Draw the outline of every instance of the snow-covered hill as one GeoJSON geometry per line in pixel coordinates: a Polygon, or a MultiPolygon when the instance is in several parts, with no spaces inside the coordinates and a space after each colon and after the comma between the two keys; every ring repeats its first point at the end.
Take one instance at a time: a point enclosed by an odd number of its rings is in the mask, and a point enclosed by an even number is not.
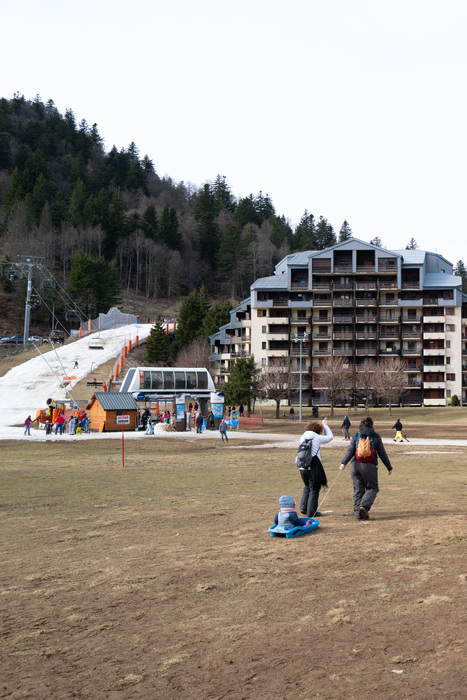
{"type": "MultiPolygon", "coordinates": [[[[96,367],[120,355],[123,347],[130,340],[134,343],[137,335],[142,340],[148,336],[152,328],[151,324],[135,324],[114,329],[97,332],[64,346],[55,346],[52,352],[43,353],[44,346],[37,346],[38,356],[13,368],[4,376],[0,378],[0,437],[7,438],[5,428],[24,423],[25,418],[30,414],[34,420],[36,410],[46,408],[46,401],[49,397],[60,401],[73,400],[73,385],[94,371],[96,367]],[[72,377],[65,390],[62,383],[64,377],[72,377]],[[102,349],[91,349],[91,346],[102,346],[102,349]],[[75,361],[79,365],[75,369],[75,361]]],[[[17,437],[17,428],[10,437],[17,437]]]]}

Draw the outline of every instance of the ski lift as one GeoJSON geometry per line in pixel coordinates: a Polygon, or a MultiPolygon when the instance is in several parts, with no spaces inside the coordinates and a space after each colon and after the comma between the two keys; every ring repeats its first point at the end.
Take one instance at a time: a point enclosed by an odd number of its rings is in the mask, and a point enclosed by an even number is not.
{"type": "Polygon", "coordinates": [[[55,283],[53,279],[46,279],[42,281],[41,286],[44,289],[55,289],[55,283]]]}
{"type": "Polygon", "coordinates": [[[41,304],[41,299],[37,296],[32,296],[29,301],[28,304],[30,307],[34,308],[38,308],[41,304]]]}
{"type": "Polygon", "coordinates": [[[76,309],[67,309],[65,313],[65,319],[68,321],[81,321],[81,317],[76,309]]]}
{"type": "Polygon", "coordinates": [[[88,349],[93,350],[103,350],[104,348],[104,344],[99,332],[98,336],[89,340],[88,343],[88,349]]]}

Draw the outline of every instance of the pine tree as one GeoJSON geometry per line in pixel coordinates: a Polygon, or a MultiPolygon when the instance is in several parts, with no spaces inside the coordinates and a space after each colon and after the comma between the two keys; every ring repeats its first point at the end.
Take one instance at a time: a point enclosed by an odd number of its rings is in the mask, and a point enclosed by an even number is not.
{"type": "Polygon", "coordinates": [[[293,249],[297,251],[316,250],[316,225],[314,216],[306,210],[305,211],[300,221],[295,230],[293,241],[293,249]]]}
{"type": "Polygon", "coordinates": [[[101,257],[86,256],[80,251],[74,257],[70,274],[68,292],[88,318],[92,318],[101,313],[107,313],[110,308],[120,303],[120,282],[117,270],[108,261],[101,257]]]}
{"type": "Polygon", "coordinates": [[[377,236],[370,240],[370,244],[374,245],[376,247],[383,247],[383,245],[382,241],[380,237],[377,236]]]}
{"type": "Polygon", "coordinates": [[[344,220],[339,231],[339,235],[338,240],[339,243],[348,240],[353,237],[352,229],[350,227],[347,221],[345,220],[344,220]]]}
{"type": "Polygon", "coordinates": [[[144,212],[143,215],[141,225],[143,231],[146,237],[154,241],[157,241],[158,222],[156,209],[154,205],[150,204],[144,212]]]}
{"type": "Polygon", "coordinates": [[[459,260],[454,267],[453,271],[454,275],[458,276],[462,278],[462,290],[464,294],[467,294],[467,270],[462,260],[459,260]]]}
{"type": "Polygon", "coordinates": [[[157,322],[151,331],[149,336],[146,341],[145,352],[145,360],[148,365],[157,366],[166,366],[170,356],[170,345],[168,337],[165,331],[161,326],[160,322],[157,322]]]}
{"type": "Polygon", "coordinates": [[[321,250],[327,248],[336,244],[336,237],[333,228],[323,216],[320,216],[316,230],[316,249],[321,250]]]}
{"type": "Polygon", "coordinates": [[[418,245],[415,239],[413,238],[412,237],[406,247],[406,250],[413,250],[418,249],[418,245]]]}
{"type": "Polygon", "coordinates": [[[226,176],[222,176],[218,174],[213,184],[212,191],[214,197],[222,209],[233,212],[235,208],[235,200],[232,194],[226,179],[226,176]]]}
{"type": "Polygon", "coordinates": [[[254,357],[248,358],[238,358],[231,368],[229,380],[224,386],[225,400],[227,404],[232,405],[247,404],[249,412],[251,408],[251,403],[255,400],[258,394],[258,379],[259,371],[255,364],[254,357]]]}
{"type": "Polygon", "coordinates": [[[178,352],[181,348],[185,347],[193,340],[202,334],[203,323],[209,309],[209,299],[205,288],[201,287],[200,291],[195,290],[185,298],[181,305],[178,317],[178,324],[173,343],[174,353],[178,352]]]}

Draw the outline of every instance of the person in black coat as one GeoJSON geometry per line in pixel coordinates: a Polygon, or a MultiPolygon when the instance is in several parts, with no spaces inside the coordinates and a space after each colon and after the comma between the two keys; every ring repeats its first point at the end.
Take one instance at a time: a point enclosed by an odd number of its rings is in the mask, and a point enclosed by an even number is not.
{"type": "Polygon", "coordinates": [[[195,423],[196,429],[196,433],[202,433],[203,417],[201,413],[202,412],[198,412],[195,423]]]}
{"type": "Polygon", "coordinates": [[[373,428],[373,419],[368,416],[361,421],[359,432],[355,434],[339,468],[341,470],[345,469],[346,464],[352,459],[351,475],[353,484],[354,513],[357,520],[368,520],[370,511],[379,490],[378,481],[378,455],[391,476],[393,469],[384,447],[381,437],[373,428]],[[356,457],[357,438],[359,434],[364,437],[373,437],[374,453],[372,462],[359,462],[356,457]]]}
{"type": "Polygon", "coordinates": [[[350,440],[350,437],[349,430],[351,426],[351,423],[348,416],[349,415],[345,415],[341,428],[342,429],[344,430],[344,440],[350,440]]]}

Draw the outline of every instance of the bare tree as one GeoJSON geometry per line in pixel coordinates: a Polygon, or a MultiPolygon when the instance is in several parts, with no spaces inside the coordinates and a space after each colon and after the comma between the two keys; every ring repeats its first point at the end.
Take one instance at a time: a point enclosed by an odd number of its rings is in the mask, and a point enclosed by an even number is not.
{"type": "Polygon", "coordinates": [[[323,388],[327,394],[331,404],[331,416],[334,415],[334,403],[352,386],[353,372],[351,368],[343,357],[336,356],[334,357],[328,357],[322,360],[316,371],[313,372],[313,383],[314,387],[323,388]]]}
{"type": "Polygon", "coordinates": [[[209,367],[210,353],[210,345],[206,339],[195,339],[187,346],[180,350],[174,363],[174,367],[200,367],[207,368],[209,367]]]}
{"type": "Polygon", "coordinates": [[[289,398],[291,390],[296,388],[297,378],[292,370],[289,358],[271,358],[269,365],[262,369],[259,379],[259,384],[260,394],[262,397],[276,402],[276,418],[279,418],[280,402],[289,398]]]}
{"type": "Polygon", "coordinates": [[[408,391],[407,384],[406,366],[395,358],[384,358],[376,365],[373,376],[375,391],[388,404],[388,415],[391,415],[391,405],[397,401],[408,391]]]}
{"type": "Polygon", "coordinates": [[[368,402],[370,396],[374,390],[374,371],[376,366],[375,362],[369,359],[365,359],[363,363],[355,368],[354,379],[355,390],[358,396],[362,398],[365,404],[365,413],[368,414],[368,402]]]}

